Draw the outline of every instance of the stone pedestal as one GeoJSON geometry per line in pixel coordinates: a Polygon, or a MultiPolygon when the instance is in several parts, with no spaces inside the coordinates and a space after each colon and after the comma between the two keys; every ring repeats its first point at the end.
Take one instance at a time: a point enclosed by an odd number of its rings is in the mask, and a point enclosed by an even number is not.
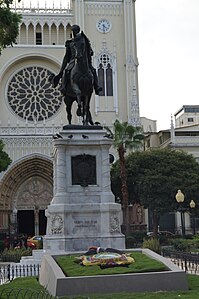
{"type": "Polygon", "coordinates": [[[46,210],[47,222],[47,231],[44,240],[44,248],[47,252],[68,251],[83,251],[87,250],[89,246],[111,247],[121,249],[125,249],[125,240],[120,228],[122,219],[121,205],[115,203],[115,200],[110,188],[110,176],[109,151],[112,141],[104,137],[105,132],[100,126],[92,126],[88,127],[67,125],[60,134],[64,138],[54,139],[54,196],[51,203],[46,210]]]}

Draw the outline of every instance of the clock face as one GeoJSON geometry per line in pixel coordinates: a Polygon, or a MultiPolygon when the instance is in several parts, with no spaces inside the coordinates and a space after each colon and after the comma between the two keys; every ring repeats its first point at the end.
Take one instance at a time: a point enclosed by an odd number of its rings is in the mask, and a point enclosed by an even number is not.
{"type": "Polygon", "coordinates": [[[111,30],[111,26],[112,26],[110,21],[106,19],[102,19],[98,21],[96,26],[99,31],[103,33],[106,33],[110,31],[111,30]]]}

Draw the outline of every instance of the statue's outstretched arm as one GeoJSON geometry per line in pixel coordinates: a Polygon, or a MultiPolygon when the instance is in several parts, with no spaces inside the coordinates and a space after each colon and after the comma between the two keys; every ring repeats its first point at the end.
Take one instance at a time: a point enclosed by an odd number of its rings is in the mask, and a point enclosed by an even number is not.
{"type": "Polygon", "coordinates": [[[67,65],[70,60],[71,56],[71,53],[69,43],[70,45],[69,41],[66,41],[66,52],[64,57],[63,60],[60,70],[60,72],[52,78],[51,77],[51,81],[54,87],[56,87],[58,85],[59,81],[62,77],[63,76],[63,72],[67,65]]]}
{"type": "Polygon", "coordinates": [[[64,57],[63,60],[59,74],[58,74],[60,77],[61,78],[63,74],[63,72],[71,58],[70,42],[71,41],[66,41],[65,47],[66,45],[66,52],[64,57]]]}

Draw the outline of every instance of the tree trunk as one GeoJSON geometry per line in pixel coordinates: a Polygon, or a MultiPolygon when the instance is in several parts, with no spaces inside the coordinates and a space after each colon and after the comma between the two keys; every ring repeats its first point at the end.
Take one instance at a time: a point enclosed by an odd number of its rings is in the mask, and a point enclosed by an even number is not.
{"type": "Polygon", "coordinates": [[[128,197],[129,197],[127,183],[127,179],[125,163],[125,157],[124,159],[125,151],[123,145],[121,145],[118,149],[120,168],[121,190],[122,198],[122,199],[123,217],[123,224],[125,228],[125,234],[128,235],[129,235],[130,231],[129,218],[128,197]]]}
{"type": "Polygon", "coordinates": [[[157,215],[155,211],[153,211],[153,235],[156,239],[157,238],[158,230],[159,220],[161,218],[157,215]]]}

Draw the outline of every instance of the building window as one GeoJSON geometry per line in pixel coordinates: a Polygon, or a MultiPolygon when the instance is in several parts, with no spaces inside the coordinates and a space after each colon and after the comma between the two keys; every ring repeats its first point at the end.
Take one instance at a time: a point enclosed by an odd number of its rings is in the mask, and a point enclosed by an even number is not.
{"type": "Polygon", "coordinates": [[[100,64],[98,70],[98,74],[99,84],[102,88],[102,90],[100,94],[101,95],[103,95],[104,97],[105,93],[104,91],[105,91],[104,76],[104,70],[102,64],[100,64]]]}
{"type": "Polygon", "coordinates": [[[98,72],[99,84],[102,88],[102,92],[99,94],[102,96],[113,96],[113,73],[109,55],[105,54],[101,54],[99,58],[98,72]]]}
{"type": "Polygon", "coordinates": [[[8,84],[7,95],[8,102],[11,109],[17,116],[24,120],[31,122],[38,122],[46,120],[55,115],[61,106],[62,104],[62,97],[61,93],[58,88],[53,88],[49,80],[49,76],[52,74],[50,70],[39,66],[31,66],[20,70],[11,77],[8,84]]]}
{"type": "Polygon", "coordinates": [[[199,107],[188,107],[190,108],[185,108],[184,111],[186,113],[198,113],[199,111],[199,107]]]}
{"type": "Polygon", "coordinates": [[[40,32],[36,32],[36,45],[42,45],[42,33],[40,32]]]}
{"type": "Polygon", "coordinates": [[[106,70],[106,78],[107,84],[106,86],[107,96],[113,96],[113,82],[112,69],[109,63],[106,70]]]}
{"type": "Polygon", "coordinates": [[[194,122],[194,119],[192,118],[188,118],[188,122],[194,122]]]}

